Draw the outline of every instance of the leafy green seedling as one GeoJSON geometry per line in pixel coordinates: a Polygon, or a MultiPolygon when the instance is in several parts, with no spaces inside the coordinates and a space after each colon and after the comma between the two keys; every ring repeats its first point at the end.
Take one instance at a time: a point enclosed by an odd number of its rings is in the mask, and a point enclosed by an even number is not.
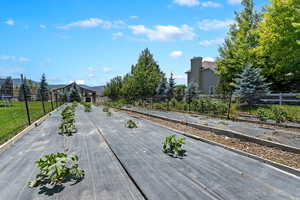
{"type": "Polygon", "coordinates": [[[111,117],[112,115],[112,114],[109,110],[107,113],[107,116],[111,117]]]}
{"type": "Polygon", "coordinates": [[[271,115],[270,117],[269,113],[264,109],[261,108],[257,110],[257,116],[260,121],[268,121],[266,120],[270,119],[271,115]]]}
{"type": "Polygon", "coordinates": [[[132,120],[128,120],[126,123],[126,127],[129,128],[137,128],[137,124],[132,120]]]}
{"type": "Polygon", "coordinates": [[[174,135],[166,136],[166,137],[163,143],[163,152],[168,154],[172,156],[178,157],[182,157],[184,156],[186,151],[182,148],[183,144],[185,144],[185,138],[178,138],[177,140],[175,133],[174,135]]]}
{"type": "Polygon", "coordinates": [[[64,153],[53,153],[44,156],[40,159],[36,161],[36,164],[40,171],[36,176],[36,179],[28,183],[28,186],[32,188],[42,186],[47,184],[54,185],[60,185],[66,181],[71,180],[73,180],[77,182],[81,180],[84,176],[85,175],[84,170],[80,169],[78,166],[78,157],[75,155],[68,155],[64,153]]]}
{"type": "Polygon", "coordinates": [[[105,112],[109,112],[109,108],[108,107],[104,107],[102,111],[105,112]]]}

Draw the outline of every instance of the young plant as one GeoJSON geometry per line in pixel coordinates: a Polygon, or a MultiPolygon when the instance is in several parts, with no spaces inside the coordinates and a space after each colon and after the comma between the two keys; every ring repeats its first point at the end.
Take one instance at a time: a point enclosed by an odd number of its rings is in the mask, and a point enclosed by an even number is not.
{"type": "Polygon", "coordinates": [[[178,157],[182,157],[184,156],[186,151],[182,148],[183,144],[185,144],[185,138],[178,138],[177,140],[175,133],[174,135],[166,136],[166,137],[163,143],[163,152],[168,154],[172,156],[178,157]]]}
{"type": "Polygon", "coordinates": [[[287,120],[288,115],[287,112],[282,109],[283,108],[273,106],[272,105],[271,110],[273,114],[273,119],[277,122],[275,123],[279,123],[286,122],[287,120]]]}
{"type": "Polygon", "coordinates": [[[126,123],[126,127],[129,128],[137,128],[137,127],[136,123],[132,120],[128,120],[126,123]]]}
{"type": "Polygon", "coordinates": [[[60,185],[66,181],[71,180],[73,180],[77,182],[81,180],[84,176],[85,175],[84,170],[80,169],[78,166],[78,157],[75,155],[68,155],[64,153],[53,153],[47,155],[36,161],[36,164],[40,171],[36,176],[36,179],[28,183],[28,186],[32,188],[42,186],[47,184],[54,185],[60,185]]]}
{"type": "Polygon", "coordinates": [[[107,116],[111,117],[112,115],[112,114],[109,110],[107,113],[107,116]]]}
{"type": "Polygon", "coordinates": [[[64,134],[68,136],[72,136],[74,132],[75,134],[77,131],[77,129],[74,123],[64,123],[64,122],[60,125],[59,130],[60,128],[60,133],[63,134],[64,134]]]}
{"type": "Polygon", "coordinates": [[[257,112],[257,116],[260,121],[267,121],[270,117],[269,113],[264,109],[258,109],[257,112]]]}
{"type": "Polygon", "coordinates": [[[109,108],[108,107],[104,107],[102,111],[105,112],[109,112],[109,108]]]}

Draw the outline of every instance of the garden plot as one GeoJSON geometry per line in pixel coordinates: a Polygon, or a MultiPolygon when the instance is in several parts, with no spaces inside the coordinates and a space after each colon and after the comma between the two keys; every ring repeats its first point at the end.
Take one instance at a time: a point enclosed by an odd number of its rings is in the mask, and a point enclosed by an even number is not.
{"type": "Polygon", "coordinates": [[[60,116],[57,111],[47,120],[38,127],[34,128],[30,132],[8,149],[0,154],[0,199],[8,200],[12,199],[17,200],[44,199],[72,199],[85,200],[108,199],[143,199],[143,197],[126,173],[118,161],[105,143],[97,131],[96,127],[87,119],[82,107],[78,107],[76,114],[76,125],[79,131],[70,137],[63,136],[58,134],[58,127],[60,123],[60,116]],[[85,178],[80,182],[74,185],[70,183],[65,183],[63,187],[58,187],[51,189],[45,187],[33,189],[28,187],[28,181],[33,180],[38,171],[34,162],[42,156],[49,153],[64,152],[71,154],[76,153],[79,158],[79,167],[85,170],[85,178]]]}
{"type": "Polygon", "coordinates": [[[232,200],[249,199],[300,199],[300,178],[258,161],[232,152],[219,147],[192,139],[186,138],[185,148],[187,151],[187,156],[182,159],[173,158],[167,155],[162,152],[162,142],[165,136],[175,133],[172,131],[147,121],[130,117],[126,114],[113,112],[111,118],[99,110],[88,114],[90,119],[102,132],[112,149],[148,199],[228,199],[232,200]],[[138,128],[132,129],[125,128],[125,123],[129,118],[137,122],[138,128]]]}
{"type": "Polygon", "coordinates": [[[280,129],[268,128],[262,127],[261,125],[242,122],[237,122],[226,120],[212,118],[205,116],[174,112],[172,111],[161,111],[141,108],[137,108],[131,107],[133,108],[125,108],[127,109],[142,112],[146,114],[150,114],[169,118],[188,122],[192,123],[196,123],[209,126],[220,128],[226,130],[230,130],[239,132],[247,135],[256,137],[292,146],[300,149],[300,132],[293,131],[280,129]]]}

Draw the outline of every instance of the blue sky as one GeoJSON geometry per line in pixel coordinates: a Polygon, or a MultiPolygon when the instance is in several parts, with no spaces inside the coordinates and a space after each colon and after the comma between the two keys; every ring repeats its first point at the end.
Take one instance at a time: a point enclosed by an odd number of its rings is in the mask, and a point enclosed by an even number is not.
{"type": "MultiPolygon", "coordinates": [[[[228,24],[232,23],[235,11],[241,8],[239,0],[154,0],[56,0],[0,0],[0,77],[9,76],[18,77],[22,73],[34,80],[39,80],[42,73],[46,74],[50,84],[67,83],[73,80],[90,85],[103,85],[111,78],[117,75],[123,75],[129,71],[131,65],[136,63],[139,54],[144,48],[148,47],[163,70],[168,75],[173,71],[177,83],[186,83],[186,77],[184,73],[189,67],[190,58],[198,55],[210,60],[219,55],[217,50],[226,35],[228,24]]],[[[268,3],[267,0],[255,0],[257,9],[268,3]]]]}

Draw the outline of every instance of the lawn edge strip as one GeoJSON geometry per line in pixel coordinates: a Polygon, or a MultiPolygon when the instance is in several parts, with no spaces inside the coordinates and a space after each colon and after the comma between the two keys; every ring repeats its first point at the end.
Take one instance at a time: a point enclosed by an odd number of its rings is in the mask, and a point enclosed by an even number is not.
{"type": "Polygon", "coordinates": [[[232,138],[236,138],[244,140],[258,144],[265,146],[271,147],[275,147],[280,149],[286,151],[293,153],[300,154],[300,149],[298,148],[287,145],[258,138],[246,135],[245,134],[230,130],[226,130],[205,125],[187,122],[160,116],[133,110],[122,108],[116,108],[127,112],[131,112],[143,115],[152,117],[171,122],[177,123],[201,130],[208,131],[212,132],[219,135],[224,135],[232,138]]]}
{"type": "Polygon", "coordinates": [[[31,130],[36,127],[42,124],[45,120],[49,118],[52,114],[53,113],[60,109],[62,105],[61,106],[48,113],[40,118],[31,123],[32,124],[26,127],[21,131],[7,141],[1,145],[0,146],[0,153],[4,152],[7,149],[16,142],[24,136],[31,130]]]}

